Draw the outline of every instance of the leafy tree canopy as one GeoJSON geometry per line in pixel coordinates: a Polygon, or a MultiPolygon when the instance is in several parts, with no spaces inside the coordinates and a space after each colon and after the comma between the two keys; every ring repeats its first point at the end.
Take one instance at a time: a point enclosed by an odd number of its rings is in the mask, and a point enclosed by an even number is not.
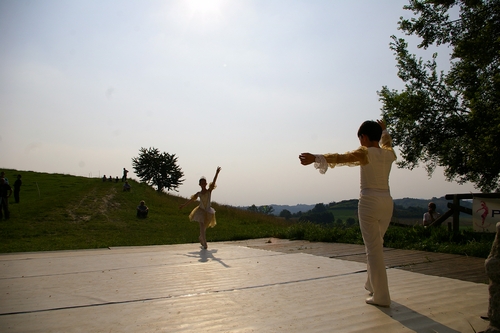
{"type": "Polygon", "coordinates": [[[316,204],[314,208],[311,211],[314,213],[319,213],[327,211],[327,207],[322,203],[317,203],[319,204],[316,204]]]}
{"type": "Polygon", "coordinates": [[[283,209],[280,213],[279,216],[285,218],[287,220],[288,220],[292,217],[292,213],[288,210],[287,209],[283,209]]]}
{"type": "Polygon", "coordinates": [[[247,210],[254,212],[263,214],[268,215],[272,215],[274,212],[274,207],[270,205],[265,205],[257,207],[254,203],[253,205],[247,208],[247,210]]]}
{"type": "Polygon", "coordinates": [[[410,53],[407,48],[408,44],[404,39],[393,36],[390,47],[395,53],[399,77],[406,83],[402,92],[384,87],[378,93],[383,104],[382,115],[387,122],[395,145],[399,146],[402,160],[397,163],[401,167],[412,169],[423,162],[430,177],[437,166],[443,167],[447,180],[460,183],[471,182],[479,189],[485,192],[500,191],[499,179],[500,175],[500,0],[412,0],[404,8],[413,12],[415,17],[408,19],[400,18],[399,27],[405,34],[419,37],[421,41],[418,47],[424,49],[432,46],[447,46],[451,54],[448,72],[437,70],[437,53],[432,54],[432,59],[425,61],[410,53]]]}
{"type": "Polygon", "coordinates": [[[181,179],[184,175],[181,169],[177,164],[177,158],[175,154],[161,153],[157,148],[153,148],[141,148],[140,150],[139,156],[132,158],[132,164],[136,174],[142,181],[150,185],[155,186],[158,192],[162,192],[164,188],[169,191],[173,190],[177,191],[177,189],[185,179],[181,179]]]}

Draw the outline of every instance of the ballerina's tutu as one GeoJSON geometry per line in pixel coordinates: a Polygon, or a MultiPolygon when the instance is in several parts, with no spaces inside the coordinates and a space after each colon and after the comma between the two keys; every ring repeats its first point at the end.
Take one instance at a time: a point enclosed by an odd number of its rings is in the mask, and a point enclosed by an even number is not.
{"type": "Polygon", "coordinates": [[[216,225],[215,210],[211,207],[206,210],[203,209],[198,206],[193,209],[189,216],[190,221],[200,222],[204,224],[206,228],[210,227],[214,227],[216,225]]]}

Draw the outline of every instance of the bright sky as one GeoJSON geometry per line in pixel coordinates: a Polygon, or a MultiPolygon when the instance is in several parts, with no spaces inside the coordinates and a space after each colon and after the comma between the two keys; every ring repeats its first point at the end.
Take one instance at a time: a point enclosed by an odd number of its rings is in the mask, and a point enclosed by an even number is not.
{"type": "MultiPolygon", "coordinates": [[[[402,36],[396,27],[400,16],[410,17],[411,13],[402,9],[408,0],[322,0],[236,0],[111,1],[107,0],[53,1],[0,0],[0,100],[1,130],[0,134],[1,168],[100,177],[104,175],[120,176],[124,166],[135,179],[131,161],[142,147],[154,147],[177,156],[186,180],[175,194],[187,197],[199,190],[198,179],[202,176],[212,179],[217,166],[223,167],[212,200],[227,205],[304,204],[326,203],[359,197],[359,169],[346,167],[331,169],[323,176],[312,167],[301,167],[298,156],[301,152],[324,153],[344,152],[358,148],[357,129],[364,120],[378,118],[382,112],[377,93],[384,85],[400,90],[403,84],[397,77],[393,52],[389,48],[391,34],[402,36]]],[[[431,198],[451,193],[477,192],[472,186],[446,182],[441,168],[429,179],[423,167],[412,171],[394,167],[389,181],[393,197],[431,198]]],[[[446,56],[437,59],[446,62],[446,56]]]]}

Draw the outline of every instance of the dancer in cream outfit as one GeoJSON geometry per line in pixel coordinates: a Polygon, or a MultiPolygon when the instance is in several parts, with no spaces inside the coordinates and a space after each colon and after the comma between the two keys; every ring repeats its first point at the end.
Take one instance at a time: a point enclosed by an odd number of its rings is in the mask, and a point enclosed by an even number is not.
{"type": "Polygon", "coordinates": [[[302,165],[313,164],[323,174],[327,171],[328,167],[333,168],[341,165],[360,166],[360,177],[361,189],[358,210],[359,221],[367,256],[367,267],[368,277],[364,288],[369,291],[370,297],[366,299],[366,303],[385,307],[389,307],[391,302],[383,254],[383,238],[391,220],[393,209],[393,202],[390,192],[388,180],[392,164],[397,159],[392,147],[392,141],[390,136],[387,132],[385,122],[380,121],[365,121],[358,130],[358,136],[361,146],[356,150],[342,154],[332,154],[316,155],[308,153],[302,153],[299,157],[302,165]]]}
{"type": "Polygon", "coordinates": [[[211,206],[211,193],[216,187],[216,183],[218,175],[222,168],[217,167],[214,178],[207,188],[207,180],[203,177],[199,180],[199,184],[202,190],[192,196],[186,203],[179,206],[180,210],[184,207],[199,198],[200,200],[199,205],[193,209],[189,216],[190,221],[198,222],[200,227],[200,234],[199,239],[200,243],[204,249],[208,248],[206,237],[206,229],[209,227],[213,228],[216,224],[215,211],[211,206]]]}

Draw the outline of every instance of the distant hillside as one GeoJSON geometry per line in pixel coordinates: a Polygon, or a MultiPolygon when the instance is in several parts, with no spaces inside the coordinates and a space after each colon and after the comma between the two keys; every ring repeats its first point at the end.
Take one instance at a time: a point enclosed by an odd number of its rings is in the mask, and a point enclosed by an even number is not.
{"type": "Polygon", "coordinates": [[[278,215],[285,209],[289,211],[293,214],[300,212],[306,212],[312,209],[315,205],[300,204],[292,206],[288,205],[281,205],[271,204],[270,207],[271,205],[274,209],[273,215],[278,215]]]}
{"type": "MultiPolygon", "coordinates": [[[[451,202],[450,200],[446,200],[444,196],[439,198],[434,197],[431,199],[426,200],[422,199],[407,198],[399,199],[395,199],[394,201],[396,205],[406,208],[411,207],[421,207],[427,210],[428,202],[434,202],[437,207],[437,211],[441,213],[448,211],[447,204],[451,202]]],[[[461,200],[460,205],[468,208],[472,208],[472,202],[468,200],[461,200]]]]}
{"type": "MultiPolygon", "coordinates": [[[[266,214],[264,208],[269,208],[269,206],[273,208],[272,215],[279,216],[284,210],[288,210],[292,214],[287,214],[293,220],[299,220],[303,219],[320,223],[327,223],[327,221],[334,221],[334,223],[353,223],[353,221],[358,221],[358,199],[351,199],[338,202],[331,202],[327,204],[321,203],[313,205],[300,204],[298,205],[271,205],[257,207],[254,206],[251,208],[258,209],[262,214],[266,214]]],[[[436,203],[438,213],[442,214],[448,211],[447,204],[452,201],[447,200],[443,197],[439,198],[434,197],[430,199],[403,198],[394,200],[395,204],[393,214],[392,221],[396,223],[411,225],[421,224],[423,215],[427,211],[429,202],[436,203]]],[[[469,226],[472,222],[472,217],[464,213],[460,213],[460,225],[469,226]]],[[[465,207],[471,208],[473,202],[465,200],[461,200],[461,205],[465,207]]],[[[239,207],[242,209],[247,209],[250,207],[239,207]]],[[[281,215],[286,217],[287,215],[281,215]]]]}
{"type": "MultiPolygon", "coordinates": [[[[438,212],[443,213],[448,210],[448,203],[451,202],[443,197],[439,198],[434,197],[431,199],[420,199],[410,198],[394,199],[394,204],[403,208],[408,208],[412,207],[417,208],[422,208],[422,214],[426,212],[429,202],[435,202],[438,212]]],[[[273,215],[279,215],[283,209],[287,209],[290,213],[295,214],[302,211],[304,213],[313,209],[315,205],[298,204],[293,206],[289,205],[282,205],[270,204],[274,208],[273,215]]],[[[357,204],[358,199],[350,199],[336,202],[327,203],[329,207],[334,209],[345,208],[347,203],[352,209],[352,203],[357,204]]],[[[472,202],[467,200],[461,200],[460,204],[465,207],[472,208],[472,202]]],[[[249,207],[239,207],[246,210],[249,207]]]]}

